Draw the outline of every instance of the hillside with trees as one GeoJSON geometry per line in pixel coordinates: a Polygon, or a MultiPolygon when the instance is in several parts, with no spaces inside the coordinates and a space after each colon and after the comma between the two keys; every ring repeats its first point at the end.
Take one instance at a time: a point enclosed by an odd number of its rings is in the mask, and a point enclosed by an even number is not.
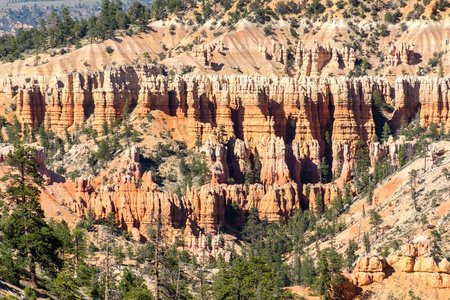
{"type": "Polygon", "coordinates": [[[447,27],[450,4],[446,0],[340,1],[311,0],[297,1],[223,0],[214,1],[162,0],[147,2],[108,0],[63,5],[62,1],[10,1],[0,12],[0,26],[6,30],[18,22],[33,26],[0,35],[0,299],[313,299],[446,299],[450,289],[450,166],[450,115],[449,88],[450,32],[447,27]]]}

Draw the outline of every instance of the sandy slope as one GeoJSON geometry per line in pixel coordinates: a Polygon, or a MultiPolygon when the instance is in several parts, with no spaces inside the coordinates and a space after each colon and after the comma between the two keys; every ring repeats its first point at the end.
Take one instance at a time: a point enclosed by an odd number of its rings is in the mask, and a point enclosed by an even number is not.
{"type": "MultiPolygon", "coordinates": [[[[40,60],[36,65],[36,55],[29,56],[24,60],[19,60],[13,63],[0,64],[0,77],[13,76],[23,78],[40,75],[48,77],[65,72],[89,70],[102,70],[105,66],[113,64],[123,64],[146,63],[143,53],[148,52],[151,58],[179,71],[182,65],[191,65],[196,66],[195,72],[200,73],[238,74],[238,68],[245,74],[281,75],[285,74],[283,65],[274,61],[264,59],[262,54],[258,52],[258,43],[263,42],[270,46],[273,40],[295,49],[297,42],[291,35],[289,21],[283,20],[263,25],[259,25],[242,20],[236,25],[236,29],[232,31],[218,22],[214,25],[211,21],[196,30],[193,26],[183,25],[172,20],[164,22],[160,21],[149,24],[147,32],[132,36],[126,36],[123,32],[114,40],[108,40],[101,43],[88,44],[79,49],[65,49],[71,51],[68,54],[49,56],[55,50],[49,50],[47,54],[40,54],[40,60]],[[176,47],[193,45],[195,39],[200,40],[203,45],[218,39],[224,43],[225,49],[224,54],[214,53],[212,59],[215,64],[214,68],[203,66],[194,58],[191,51],[183,52],[176,47]],[[275,35],[265,36],[262,29],[266,26],[272,26],[275,35]],[[170,34],[169,27],[175,25],[175,34],[170,34]],[[114,51],[111,55],[106,52],[106,47],[111,47],[114,51]],[[159,55],[166,56],[161,62],[159,55]]],[[[450,18],[437,22],[426,20],[407,22],[408,30],[400,32],[397,25],[389,25],[390,36],[380,39],[378,49],[383,52],[387,51],[390,42],[397,46],[403,42],[414,45],[414,51],[419,53],[413,66],[402,65],[398,67],[385,68],[382,72],[388,73],[389,69],[395,74],[404,69],[410,74],[414,74],[418,65],[425,65],[434,52],[446,51],[446,39],[450,39],[450,18]]],[[[321,44],[328,44],[340,48],[350,40],[351,30],[344,19],[335,17],[326,21],[307,24],[306,20],[300,21],[298,30],[300,41],[310,48],[316,40],[321,44]]],[[[376,23],[365,20],[356,25],[358,28],[368,30],[375,28],[376,23]]],[[[331,70],[326,67],[322,72],[338,74],[340,70],[331,70]]],[[[362,45],[365,40],[356,37],[362,45]]],[[[444,54],[444,62],[448,59],[444,54]]],[[[374,60],[373,64],[380,64],[374,60]]]]}

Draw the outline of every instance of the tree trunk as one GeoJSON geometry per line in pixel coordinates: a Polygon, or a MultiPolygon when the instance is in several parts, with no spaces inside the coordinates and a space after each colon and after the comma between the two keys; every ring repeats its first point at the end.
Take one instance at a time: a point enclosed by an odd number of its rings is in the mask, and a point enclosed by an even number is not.
{"type": "Polygon", "coordinates": [[[155,264],[154,268],[155,270],[155,274],[154,279],[155,277],[154,292],[155,300],[157,300],[159,299],[158,290],[158,277],[159,273],[158,266],[158,258],[159,240],[159,220],[157,220],[157,228],[155,246],[155,264]]]}
{"type": "Polygon", "coordinates": [[[176,291],[176,297],[178,298],[179,283],[180,277],[181,268],[179,254],[178,256],[178,272],[177,276],[176,291]]]}
{"type": "MultiPolygon", "coordinates": [[[[30,261],[29,268],[30,269],[31,281],[34,288],[36,288],[38,287],[37,282],[36,268],[33,261],[32,263],[31,259],[30,261]]],[[[29,253],[29,258],[31,254],[32,253],[29,253]]]]}
{"type": "Polygon", "coordinates": [[[109,265],[109,244],[107,241],[106,258],[105,276],[105,300],[108,300],[109,298],[109,285],[108,281],[109,265]]]}
{"type": "Polygon", "coordinates": [[[79,249],[78,238],[76,238],[75,241],[75,249],[74,262],[75,266],[74,271],[74,277],[77,278],[77,272],[79,261],[79,249]]]}

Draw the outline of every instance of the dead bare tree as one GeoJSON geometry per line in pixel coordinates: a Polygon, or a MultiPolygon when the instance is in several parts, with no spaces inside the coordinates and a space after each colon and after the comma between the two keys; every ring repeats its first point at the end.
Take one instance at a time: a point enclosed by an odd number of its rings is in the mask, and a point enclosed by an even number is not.
{"type": "Polygon", "coordinates": [[[155,300],[159,300],[159,264],[160,246],[164,243],[163,218],[160,211],[156,211],[158,212],[153,211],[151,215],[151,221],[149,224],[148,237],[154,240],[154,246],[155,250],[154,257],[154,294],[155,300]]]}

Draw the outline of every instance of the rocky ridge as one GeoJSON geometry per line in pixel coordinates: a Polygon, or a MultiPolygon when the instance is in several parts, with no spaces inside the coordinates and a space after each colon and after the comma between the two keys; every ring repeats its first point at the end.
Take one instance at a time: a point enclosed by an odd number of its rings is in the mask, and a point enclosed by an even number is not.
{"type": "Polygon", "coordinates": [[[402,119],[407,120],[413,117],[420,107],[421,125],[426,126],[433,122],[450,128],[448,92],[449,79],[406,76],[398,77],[393,86],[387,79],[370,77],[354,78],[308,77],[286,78],[255,76],[181,76],[167,77],[157,74],[157,67],[137,66],[108,67],[104,72],[69,73],[64,83],[55,77],[48,82],[43,78],[32,78],[30,83],[14,86],[10,78],[2,80],[1,90],[17,105],[17,115],[24,126],[33,126],[35,122],[49,124],[52,130],[57,132],[83,125],[86,119],[91,119],[95,128],[99,131],[104,122],[120,119],[125,109],[135,104],[138,116],[143,117],[155,109],[183,120],[187,129],[185,140],[191,148],[199,137],[203,143],[220,130],[223,135],[222,140],[235,139],[248,140],[251,155],[258,151],[258,143],[268,144],[273,137],[280,137],[284,142],[287,156],[296,156],[296,160],[309,161],[313,172],[323,156],[328,155],[327,161],[332,162],[333,173],[343,164],[348,164],[344,169],[342,176],[348,178],[348,170],[353,168],[358,140],[371,141],[375,131],[372,95],[375,90],[379,91],[384,102],[393,107],[390,124],[393,130],[400,128],[402,119]],[[325,141],[326,132],[330,135],[331,143],[325,141]]]}

